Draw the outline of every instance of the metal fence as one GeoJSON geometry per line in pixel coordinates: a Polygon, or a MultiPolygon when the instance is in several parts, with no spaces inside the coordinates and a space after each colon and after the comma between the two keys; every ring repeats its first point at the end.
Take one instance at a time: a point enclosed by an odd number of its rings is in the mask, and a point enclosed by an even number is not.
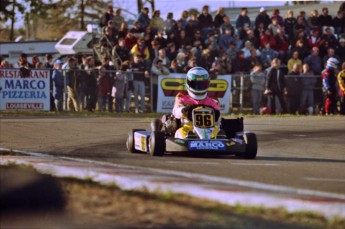
{"type": "MultiPolygon", "coordinates": [[[[230,112],[239,111],[237,112],[242,112],[246,109],[250,109],[252,107],[251,90],[251,82],[249,74],[229,74],[232,78],[231,92],[230,105],[230,112]]],[[[82,78],[81,76],[85,73],[87,73],[88,77],[92,77],[96,80],[100,72],[99,68],[93,68],[88,70],[76,69],[73,70],[69,69],[61,69],[64,77],[64,87],[63,98],[64,110],[67,110],[67,88],[66,71],[71,71],[75,73],[77,78],[82,78]]],[[[315,97],[315,103],[321,103],[322,97],[322,81],[320,75],[308,75],[310,76],[302,75],[304,76],[296,75],[286,75],[285,78],[287,79],[293,77],[316,78],[317,82],[314,87],[315,97]]],[[[147,102],[146,104],[152,112],[153,103],[152,105],[153,98],[152,97],[153,93],[152,92],[153,88],[152,83],[152,75],[146,79],[146,94],[145,92],[147,102]]],[[[108,73],[111,77],[115,77],[117,70],[102,70],[103,73],[108,73]]],[[[129,70],[125,81],[129,81],[133,79],[132,71],[129,70]]],[[[53,70],[51,70],[51,77],[53,70]]]]}

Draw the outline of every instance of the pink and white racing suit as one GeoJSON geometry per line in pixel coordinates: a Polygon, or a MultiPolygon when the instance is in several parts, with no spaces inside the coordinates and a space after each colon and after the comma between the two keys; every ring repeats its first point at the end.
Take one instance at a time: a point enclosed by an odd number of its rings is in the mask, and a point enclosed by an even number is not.
{"type": "Polygon", "coordinates": [[[187,118],[183,116],[182,111],[182,109],[188,105],[204,105],[209,106],[215,109],[216,110],[220,110],[220,108],[219,101],[211,98],[209,97],[204,98],[206,99],[198,100],[194,99],[188,95],[185,95],[181,93],[178,93],[175,100],[174,107],[172,113],[175,118],[180,119],[183,125],[182,127],[177,130],[175,134],[175,138],[182,138],[182,139],[186,138],[188,132],[193,130],[193,126],[192,125],[187,118]]]}

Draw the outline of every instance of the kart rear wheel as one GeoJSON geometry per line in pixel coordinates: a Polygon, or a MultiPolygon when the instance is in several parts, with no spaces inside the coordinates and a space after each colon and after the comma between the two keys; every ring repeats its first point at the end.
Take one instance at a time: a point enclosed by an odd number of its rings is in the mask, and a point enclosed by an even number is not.
{"type": "Polygon", "coordinates": [[[245,133],[243,136],[244,142],[246,146],[245,149],[245,151],[240,153],[237,153],[236,156],[247,159],[255,159],[257,154],[257,139],[255,134],[253,133],[245,133]]]}
{"type": "Polygon", "coordinates": [[[139,151],[135,149],[134,134],[137,131],[144,131],[144,129],[133,129],[128,133],[128,137],[126,143],[128,152],[133,153],[138,153],[139,151]]]}
{"type": "Polygon", "coordinates": [[[151,157],[152,156],[163,156],[166,148],[165,137],[165,133],[163,132],[157,131],[153,131],[151,134],[149,142],[149,148],[151,157]]]}

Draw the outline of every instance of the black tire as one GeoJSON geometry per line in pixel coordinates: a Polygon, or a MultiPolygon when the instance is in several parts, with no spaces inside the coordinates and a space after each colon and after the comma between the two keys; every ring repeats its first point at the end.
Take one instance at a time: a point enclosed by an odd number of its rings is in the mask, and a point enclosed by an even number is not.
{"type": "Polygon", "coordinates": [[[243,136],[244,142],[246,146],[245,148],[245,152],[237,153],[236,156],[247,159],[255,159],[257,154],[257,147],[258,149],[257,143],[257,139],[255,134],[253,133],[245,133],[243,136]]]}
{"type": "Polygon", "coordinates": [[[155,131],[153,133],[152,131],[149,142],[150,155],[153,156],[163,156],[165,152],[166,147],[165,138],[165,132],[155,131]]]}
{"type": "Polygon", "coordinates": [[[134,137],[134,133],[137,131],[144,131],[144,129],[133,129],[128,133],[128,137],[126,143],[128,152],[132,153],[136,153],[141,152],[135,149],[134,137]]]}

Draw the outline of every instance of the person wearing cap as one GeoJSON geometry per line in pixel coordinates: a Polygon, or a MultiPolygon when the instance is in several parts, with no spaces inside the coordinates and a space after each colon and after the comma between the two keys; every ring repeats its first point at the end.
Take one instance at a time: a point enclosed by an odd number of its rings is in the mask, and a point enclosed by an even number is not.
{"type": "Polygon", "coordinates": [[[340,114],[345,115],[345,60],[342,64],[342,70],[338,73],[337,77],[339,86],[340,98],[340,114]]]}
{"type": "Polygon", "coordinates": [[[327,115],[336,113],[336,106],[337,92],[336,87],[337,79],[336,74],[335,72],[338,67],[338,63],[339,63],[337,59],[333,57],[332,57],[327,60],[326,67],[321,73],[322,77],[323,89],[325,96],[324,108],[323,112],[327,115]]]}
{"type": "Polygon", "coordinates": [[[63,111],[63,94],[65,86],[64,82],[64,78],[61,68],[62,70],[62,61],[58,59],[54,62],[52,76],[53,88],[53,92],[52,94],[54,99],[55,105],[57,111],[63,111]]]}
{"type": "Polygon", "coordinates": [[[266,10],[264,7],[261,7],[259,12],[260,12],[257,16],[255,20],[255,26],[258,27],[260,23],[263,23],[264,27],[265,30],[271,22],[271,20],[269,16],[267,15],[266,10]]]}

